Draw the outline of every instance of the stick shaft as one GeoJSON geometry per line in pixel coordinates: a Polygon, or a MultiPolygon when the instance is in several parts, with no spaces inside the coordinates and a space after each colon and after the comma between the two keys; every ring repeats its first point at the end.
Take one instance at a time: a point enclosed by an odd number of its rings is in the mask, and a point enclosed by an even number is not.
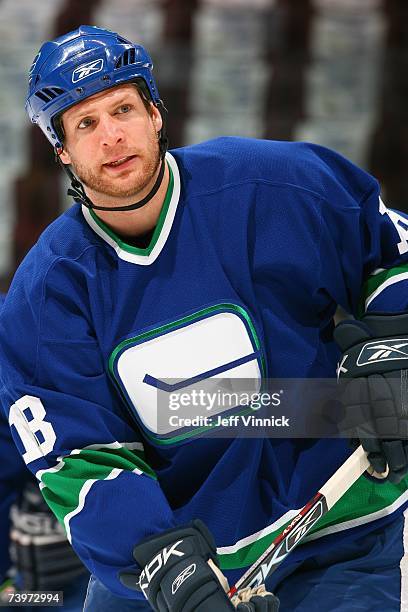
{"type": "Polygon", "coordinates": [[[360,445],[354,452],[306,505],[300,511],[283,531],[278,535],[264,552],[229,591],[228,595],[232,597],[237,591],[243,588],[260,586],[265,580],[280,564],[286,557],[303,539],[322,517],[328,512],[369,466],[368,458],[360,445]]]}

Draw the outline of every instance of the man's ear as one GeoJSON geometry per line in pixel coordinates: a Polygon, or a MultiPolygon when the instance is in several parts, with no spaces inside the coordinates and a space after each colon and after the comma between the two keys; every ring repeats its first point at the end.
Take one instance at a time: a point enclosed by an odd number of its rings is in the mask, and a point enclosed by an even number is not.
{"type": "Polygon", "coordinates": [[[65,164],[71,164],[71,159],[69,153],[64,149],[62,149],[58,154],[61,161],[65,164]]]}
{"type": "Polygon", "coordinates": [[[156,106],[152,104],[152,119],[155,126],[155,128],[156,132],[160,132],[163,126],[163,122],[162,117],[160,112],[156,106]]]}

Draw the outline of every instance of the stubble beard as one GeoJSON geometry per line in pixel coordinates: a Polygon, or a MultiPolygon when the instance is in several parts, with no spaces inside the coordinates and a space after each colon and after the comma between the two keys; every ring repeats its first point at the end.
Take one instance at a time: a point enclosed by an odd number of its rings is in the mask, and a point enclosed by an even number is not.
{"type": "Polygon", "coordinates": [[[82,183],[90,190],[102,196],[107,196],[111,198],[137,198],[138,194],[144,191],[151,182],[158,170],[160,163],[160,150],[157,136],[155,131],[153,130],[149,137],[148,143],[142,155],[138,157],[141,162],[140,168],[136,171],[132,170],[132,181],[122,185],[120,177],[116,181],[114,177],[110,178],[103,175],[103,170],[96,171],[86,166],[71,158],[71,163],[74,171],[82,183]]]}

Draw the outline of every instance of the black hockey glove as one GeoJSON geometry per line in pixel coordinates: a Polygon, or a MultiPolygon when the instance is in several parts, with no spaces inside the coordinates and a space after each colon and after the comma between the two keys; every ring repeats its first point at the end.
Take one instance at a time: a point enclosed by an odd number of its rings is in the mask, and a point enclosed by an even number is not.
{"type": "Polygon", "coordinates": [[[167,531],[147,539],[134,547],[133,556],[142,570],[138,571],[120,572],[121,583],[130,589],[142,591],[152,607],[157,612],[230,612],[234,610],[256,612],[277,612],[279,604],[274,596],[266,593],[259,597],[255,596],[250,603],[241,603],[240,598],[236,599],[237,609],[226,594],[228,583],[219,568],[215,545],[212,535],[202,521],[196,520],[189,525],[167,531]]]}
{"type": "Polygon", "coordinates": [[[71,583],[77,578],[86,573],[86,569],[68,542],[65,531],[46,504],[36,482],[29,481],[26,485],[17,504],[13,505],[11,509],[11,553],[17,574],[19,586],[27,590],[60,590],[71,583]]]}
{"type": "Polygon", "coordinates": [[[357,438],[368,454],[368,458],[375,472],[384,473],[388,467],[389,471],[387,479],[394,483],[399,483],[408,471],[408,314],[367,314],[360,321],[346,320],[339,323],[334,332],[334,338],[343,353],[338,366],[338,378],[344,388],[342,398],[345,413],[342,429],[350,432],[350,437],[357,438]]]}

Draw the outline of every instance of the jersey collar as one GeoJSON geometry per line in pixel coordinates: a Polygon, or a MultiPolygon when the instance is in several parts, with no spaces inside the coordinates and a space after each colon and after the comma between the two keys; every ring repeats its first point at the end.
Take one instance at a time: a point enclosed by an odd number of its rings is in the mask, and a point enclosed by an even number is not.
{"type": "Polygon", "coordinates": [[[138,248],[127,243],[113,232],[96,214],[93,210],[82,205],[82,212],[85,219],[93,231],[112,247],[116,252],[119,258],[128,262],[143,265],[149,265],[153,263],[161,252],[167,240],[173,223],[179,200],[180,192],[180,176],[176,161],[172,155],[167,152],[166,159],[169,169],[169,183],[163,206],[154,232],[150,243],[148,247],[144,249],[138,248]]]}

